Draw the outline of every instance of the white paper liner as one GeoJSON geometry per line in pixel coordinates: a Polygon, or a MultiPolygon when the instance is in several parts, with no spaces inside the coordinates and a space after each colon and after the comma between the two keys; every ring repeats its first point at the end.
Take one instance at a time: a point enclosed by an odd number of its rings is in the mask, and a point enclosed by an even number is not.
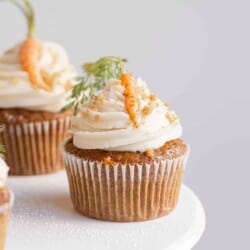
{"type": "Polygon", "coordinates": [[[19,175],[30,175],[51,173],[59,170],[63,168],[63,164],[60,152],[60,146],[63,140],[65,140],[70,123],[70,115],[64,118],[48,121],[29,123],[10,125],[5,124],[5,128],[4,132],[0,134],[0,142],[5,145],[7,154],[6,157],[6,161],[10,168],[10,174],[19,175]]]}
{"type": "Polygon", "coordinates": [[[188,156],[189,151],[181,157],[172,160],[168,160],[160,158],[155,160],[153,164],[142,164],[128,165],[118,164],[114,166],[104,166],[103,162],[85,160],[75,156],[65,151],[63,146],[62,151],[68,177],[71,196],[74,208],[84,215],[104,220],[119,221],[137,221],[153,219],[167,214],[173,210],[177,203],[183,174],[188,156]]]}

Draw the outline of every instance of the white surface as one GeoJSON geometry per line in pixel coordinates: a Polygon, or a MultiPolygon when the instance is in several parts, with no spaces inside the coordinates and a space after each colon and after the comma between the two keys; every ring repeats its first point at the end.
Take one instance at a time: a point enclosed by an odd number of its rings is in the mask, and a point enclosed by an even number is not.
{"type": "Polygon", "coordinates": [[[175,211],[171,214],[154,221],[131,223],[115,223],[98,221],[93,219],[86,218],[78,214],[73,210],[69,196],[66,175],[64,171],[60,173],[47,176],[31,177],[11,177],[9,180],[9,185],[15,193],[16,197],[8,235],[6,250],[43,250],[68,249],[108,250],[148,250],[161,250],[165,249],[172,250],[176,249],[181,250],[186,250],[192,248],[197,242],[203,233],[205,226],[205,215],[201,204],[198,199],[188,187],[183,186],[181,192],[180,201],[175,211]]]}

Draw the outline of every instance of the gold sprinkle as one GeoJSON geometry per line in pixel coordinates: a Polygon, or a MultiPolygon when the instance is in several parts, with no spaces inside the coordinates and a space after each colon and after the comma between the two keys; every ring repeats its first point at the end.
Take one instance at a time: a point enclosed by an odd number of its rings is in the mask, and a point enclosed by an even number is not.
{"type": "Polygon", "coordinates": [[[171,105],[167,102],[163,104],[167,107],[168,107],[171,105]]]}

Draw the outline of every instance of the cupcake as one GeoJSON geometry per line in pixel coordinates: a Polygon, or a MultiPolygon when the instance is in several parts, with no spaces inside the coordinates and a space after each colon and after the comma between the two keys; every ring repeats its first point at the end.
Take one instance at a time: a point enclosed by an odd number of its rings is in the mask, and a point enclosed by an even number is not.
{"type": "Polygon", "coordinates": [[[2,147],[0,144],[0,250],[3,250],[4,248],[5,241],[10,212],[13,202],[13,195],[12,193],[6,185],[7,174],[8,172],[8,168],[5,162],[2,158],[2,153],[1,155],[2,147]]]}
{"type": "Polygon", "coordinates": [[[60,144],[66,137],[66,132],[69,126],[70,118],[72,114],[71,110],[61,112],[62,107],[66,104],[69,94],[74,84],[75,70],[69,62],[67,55],[63,47],[53,42],[38,40],[34,35],[34,11],[27,0],[25,5],[17,5],[27,17],[29,30],[27,38],[21,43],[6,51],[0,58],[0,124],[5,127],[4,133],[0,137],[0,143],[5,144],[7,150],[6,161],[10,168],[10,174],[15,175],[30,175],[45,174],[57,171],[63,168],[63,164],[60,153],[60,144]]]}
{"type": "MultiPolygon", "coordinates": [[[[71,138],[65,141],[62,147],[63,158],[65,162],[72,202],[75,209],[80,213],[86,216],[102,220],[127,222],[134,221],[142,221],[154,219],[170,213],[177,205],[181,185],[189,150],[189,148],[181,138],[182,134],[182,128],[178,116],[154,94],[150,92],[145,82],[124,71],[114,74],[115,78],[107,80],[105,86],[84,104],[80,106],[78,114],[72,118],[71,138]]],[[[110,67],[111,72],[116,67],[110,67]]]]}

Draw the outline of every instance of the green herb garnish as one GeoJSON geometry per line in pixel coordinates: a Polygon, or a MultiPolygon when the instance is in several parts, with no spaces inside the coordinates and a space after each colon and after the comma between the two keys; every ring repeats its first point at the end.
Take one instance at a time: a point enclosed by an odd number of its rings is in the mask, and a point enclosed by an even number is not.
{"type": "Polygon", "coordinates": [[[106,81],[112,78],[119,79],[122,74],[126,71],[126,64],[127,60],[126,59],[110,56],[104,57],[93,63],[87,63],[83,65],[84,76],[77,78],[77,83],[74,87],[72,91],[71,95],[69,99],[69,104],[64,107],[61,111],[64,111],[71,108],[74,109],[74,114],[77,114],[80,105],[86,103],[91,96],[93,96],[96,91],[101,89],[105,86],[106,81]]]}
{"type": "Polygon", "coordinates": [[[29,0],[23,0],[20,2],[16,0],[6,0],[12,3],[22,12],[25,17],[27,21],[28,28],[28,32],[27,36],[30,37],[34,36],[35,32],[35,17],[34,10],[29,0]]]}
{"type": "MultiPolygon", "coordinates": [[[[0,158],[4,158],[5,149],[4,145],[0,144],[0,158]]],[[[2,126],[0,126],[0,133],[2,133],[4,129],[4,127],[2,126]]]]}

